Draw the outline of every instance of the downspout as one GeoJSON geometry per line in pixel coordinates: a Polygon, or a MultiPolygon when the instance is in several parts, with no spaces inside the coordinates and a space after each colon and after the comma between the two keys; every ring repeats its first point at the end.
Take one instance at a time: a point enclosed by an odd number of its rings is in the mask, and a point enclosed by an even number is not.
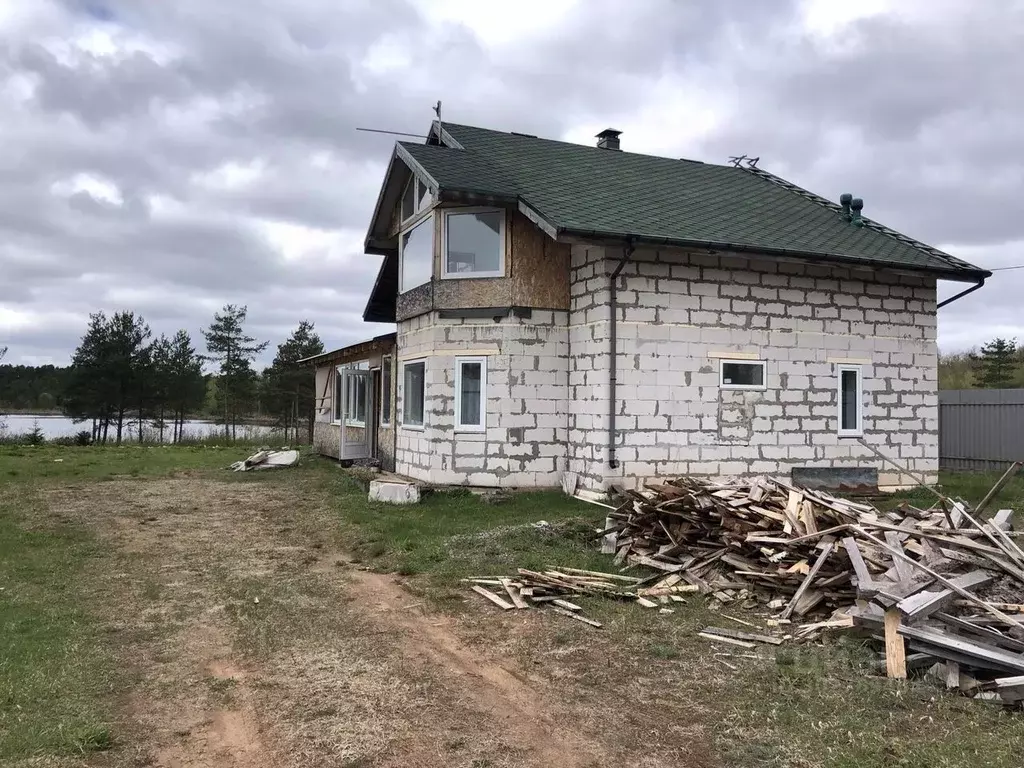
{"type": "Polygon", "coordinates": [[[610,275],[609,282],[610,297],[609,302],[610,309],[609,368],[609,415],[608,438],[608,466],[612,469],[618,468],[619,463],[615,456],[617,432],[616,424],[617,408],[617,278],[636,248],[631,238],[627,243],[622,259],[610,275]]]}
{"type": "Polygon", "coordinates": [[[986,278],[982,277],[979,282],[975,285],[937,304],[937,309],[941,308],[979,289],[984,286],[986,278]]]}

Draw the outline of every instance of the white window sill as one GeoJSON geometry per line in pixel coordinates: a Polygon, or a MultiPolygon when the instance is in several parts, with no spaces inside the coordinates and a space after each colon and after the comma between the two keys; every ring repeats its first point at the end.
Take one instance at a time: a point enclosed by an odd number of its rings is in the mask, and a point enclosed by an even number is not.
{"type": "Polygon", "coordinates": [[[840,438],[856,438],[863,437],[863,431],[862,430],[858,431],[841,431],[836,434],[840,438]]]}
{"type": "Polygon", "coordinates": [[[366,427],[366,422],[348,420],[344,423],[346,427],[356,428],[360,428],[365,429],[366,427]]]}
{"type": "Polygon", "coordinates": [[[502,278],[506,276],[502,270],[498,272],[472,272],[442,273],[442,279],[481,279],[502,278]]]}
{"type": "Polygon", "coordinates": [[[765,385],[730,385],[720,385],[720,389],[728,391],[728,390],[743,391],[765,391],[768,387],[765,385]]]}
{"type": "Polygon", "coordinates": [[[425,427],[423,424],[415,425],[417,424],[402,424],[401,426],[404,430],[420,432],[424,431],[425,427]]]}
{"type": "Polygon", "coordinates": [[[455,434],[482,434],[486,433],[486,426],[482,425],[457,425],[454,429],[455,434]]]}
{"type": "Polygon", "coordinates": [[[390,429],[392,427],[392,423],[390,421],[384,422],[386,421],[381,421],[378,425],[382,428],[388,428],[390,429]]]}

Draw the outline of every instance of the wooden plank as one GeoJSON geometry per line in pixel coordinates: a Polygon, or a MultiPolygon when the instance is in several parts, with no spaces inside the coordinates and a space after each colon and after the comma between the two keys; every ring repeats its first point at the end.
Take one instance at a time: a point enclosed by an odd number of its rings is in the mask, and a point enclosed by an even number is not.
{"type": "Polygon", "coordinates": [[[494,593],[479,585],[472,585],[471,589],[487,599],[504,610],[513,610],[517,607],[515,605],[506,601],[494,593]]]}
{"type": "Polygon", "coordinates": [[[765,635],[717,627],[707,626],[701,632],[747,641],[765,643],[775,645],[781,645],[783,640],[779,638],[765,635]]]}
{"type": "Polygon", "coordinates": [[[962,597],[974,603],[995,617],[1013,626],[1017,623],[1001,611],[959,587],[954,585],[947,579],[922,564],[912,560],[902,553],[891,549],[885,544],[861,528],[855,526],[854,530],[860,535],[893,554],[906,558],[910,563],[947,587],[952,589],[962,597]]]}
{"type": "Polygon", "coordinates": [[[967,633],[982,640],[986,640],[994,645],[1020,653],[1024,653],[1024,642],[1004,635],[993,629],[979,625],[947,613],[939,612],[933,617],[958,630],[962,633],[967,633]]]}
{"type": "Polygon", "coordinates": [[[818,532],[814,511],[814,505],[812,501],[805,499],[801,505],[801,513],[800,518],[807,533],[810,534],[818,532]]]}
{"type": "Polygon", "coordinates": [[[658,607],[658,603],[641,596],[638,596],[636,600],[637,603],[646,608],[653,608],[658,607]]]}
{"type": "Polygon", "coordinates": [[[829,542],[819,555],[814,564],[790,602],[779,617],[785,619],[790,617],[801,598],[807,590],[825,562],[831,554],[835,546],[835,542],[829,542]]]}
{"type": "MultiPolygon", "coordinates": [[[[941,610],[951,603],[955,594],[953,590],[948,588],[943,590],[931,590],[919,592],[901,600],[896,607],[909,623],[926,617],[937,611],[941,610]]],[[[982,570],[976,570],[966,574],[952,578],[950,582],[965,590],[980,587],[991,583],[995,578],[995,574],[982,570]]]]}
{"type": "Polygon", "coordinates": [[[550,602],[556,606],[572,611],[583,611],[582,607],[567,600],[561,599],[555,599],[550,602]]]}
{"type": "Polygon", "coordinates": [[[858,580],[858,588],[869,589],[872,582],[872,577],[863,558],[855,538],[849,536],[842,539],[842,543],[858,580]]]}
{"type": "Polygon", "coordinates": [[[552,611],[567,616],[596,628],[601,628],[602,624],[595,620],[589,618],[578,613],[555,606],[550,609],[552,611]]]}
{"type": "Polygon", "coordinates": [[[915,639],[936,647],[948,649],[977,660],[975,666],[995,668],[1006,668],[1024,673],[1024,655],[1016,654],[997,647],[952,636],[937,630],[904,626],[899,626],[898,631],[903,637],[915,639]]]}
{"type": "MultiPolygon", "coordinates": [[[[899,582],[908,582],[912,580],[913,572],[906,559],[898,557],[894,561],[894,566],[896,570],[899,582]]],[[[900,541],[899,534],[893,531],[887,531],[885,534],[885,539],[889,546],[901,553],[905,554],[900,541]]]]}
{"type": "Polygon", "coordinates": [[[514,586],[511,579],[506,578],[501,580],[501,584],[505,589],[516,609],[527,609],[530,607],[519,593],[518,588],[514,586]]]}
{"type": "Polygon", "coordinates": [[[1003,488],[1017,473],[1020,469],[1022,465],[1021,461],[1016,461],[1008,468],[1004,474],[995,484],[982,500],[977,505],[974,510],[976,516],[980,516],[981,512],[989,505],[1003,488]]]}
{"type": "Polygon", "coordinates": [[[905,646],[903,638],[899,632],[901,619],[900,612],[894,609],[889,609],[884,614],[885,650],[887,677],[894,679],[907,679],[905,646]]]}
{"type": "Polygon", "coordinates": [[[752,649],[756,647],[755,643],[733,639],[728,637],[701,632],[697,636],[717,642],[725,643],[748,649],[752,649]]]}

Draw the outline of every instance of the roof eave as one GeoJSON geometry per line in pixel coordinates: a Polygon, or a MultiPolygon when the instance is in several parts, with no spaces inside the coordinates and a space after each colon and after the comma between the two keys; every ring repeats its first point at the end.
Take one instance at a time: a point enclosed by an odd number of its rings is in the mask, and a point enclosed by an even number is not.
{"type": "Polygon", "coordinates": [[[773,247],[753,246],[733,243],[657,237],[621,232],[608,232],[561,227],[557,229],[558,239],[566,237],[622,242],[627,241],[657,245],[759,254],[771,256],[781,256],[805,261],[814,260],[867,268],[883,268],[931,275],[939,278],[961,282],[977,282],[990,277],[992,272],[981,269],[946,269],[911,265],[901,262],[869,261],[839,254],[773,247]]]}

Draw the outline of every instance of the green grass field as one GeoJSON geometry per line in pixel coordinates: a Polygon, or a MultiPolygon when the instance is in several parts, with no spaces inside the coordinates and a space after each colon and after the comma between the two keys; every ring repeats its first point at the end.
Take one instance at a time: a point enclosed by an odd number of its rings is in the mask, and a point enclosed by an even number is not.
{"type": "MultiPolygon", "coordinates": [[[[538,657],[558,659],[567,696],[607,699],[621,718],[654,709],[665,714],[662,730],[693,719],[712,731],[718,763],[728,766],[985,766],[1019,768],[1024,750],[1024,718],[997,707],[946,694],[930,682],[893,683],[871,674],[874,656],[861,641],[843,635],[819,645],[757,649],[752,660],[695,637],[702,626],[723,620],[696,596],[667,617],[631,605],[585,600],[586,612],[605,623],[600,631],[552,616],[529,636],[499,633],[507,616],[478,600],[459,580],[464,577],[514,574],[517,567],[538,568],[554,564],[611,571],[611,559],[598,553],[593,531],[603,525],[605,510],[548,492],[521,493],[491,499],[462,491],[432,493],[418,506],[395,507],[367,502],[363,478],[321,458],[307,457],[294,469],[263,473],[227,473],[223,468],[246,454],[244,449],[165,447],[28,448],[0,446],[0,764],[45,756],[83,757],[121,746],[117,714],[130,683],[119,670],[118,653],[131,652],[130,638],[111,636],[101,621],[99,582],[117,566],[115,553],[106,551],[93,531],[45,510],[42,500],[50,490],[116,481],[140,484],[167,477],[260,484],[295,496],[300,518],[304,503],[318,506],[308,525],[308,533],[348,552],[361,566],[397,574],[435,610],[453,613],[478,629],[482,650],[500,642],[508,655],[530,669],[538,657]],[[324,520],[335,520],[334,529],[322,530],[324,520]]],[[[942,475],[943,491],[977,503],[999,475],[942,475]]],[[[1024,506],[1024,480],[1014,480],[989,509],[1024,506]]],[[[889,500],[930,504],[928,492],[912,491],[889,500]]],[[[247,633],[261,637],[260,611],[249,608],[247,633]]],[[[159,589],[145,598],[160,601],[159,589]]]]}

